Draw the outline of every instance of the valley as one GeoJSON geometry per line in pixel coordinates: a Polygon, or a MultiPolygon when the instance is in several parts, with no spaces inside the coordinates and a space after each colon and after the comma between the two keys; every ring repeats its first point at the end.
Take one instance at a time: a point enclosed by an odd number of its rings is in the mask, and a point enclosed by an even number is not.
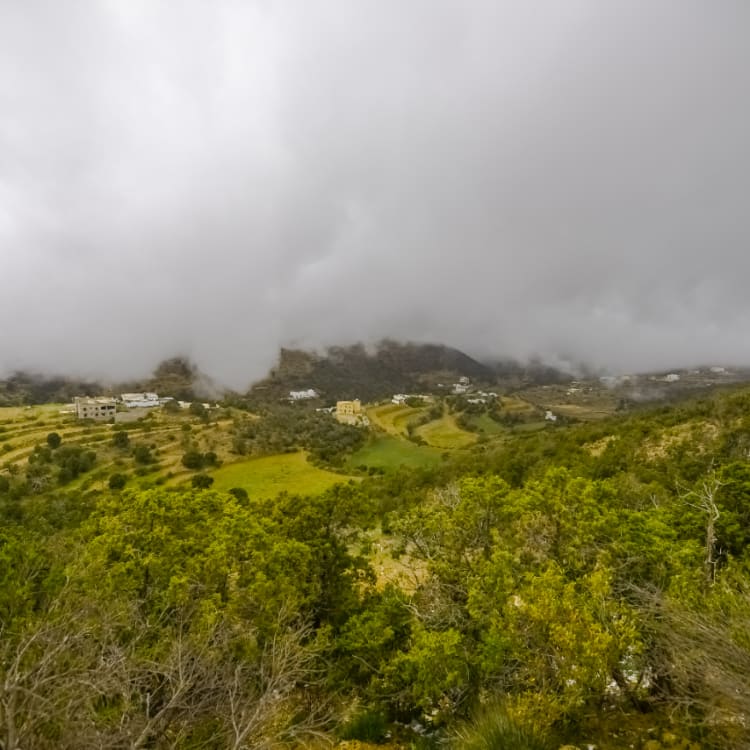
{"type": "MultiPolygon", "coordinates": [[[[267,388],[181,405],[176,398],[137,412],[118,401],[114,420],[78,419],[69,403],[0,406],[0,617],[9,636],[2,644],[5,665],[20,658],[26,671],[3,676],[32,695],[17,711],[30,737],[47,738],[51,711],[61,732],[88,733],[91,742],[128,742],[136,731],[157,738],[182,732],[179,747],[199,747],[205,732],[229,736],[240,725],[268,747],[481,748],[493,737],[519,748],[601,747],[645,750],[743,747],[748,735],[734,717],[742,715],[750,652],[741,634],[750,617],[747,586],[750,387],[724,373],[721,380],[643,375],[616,382],[595,378],[526,384],[442,371],[401,377],[415,388],[365,402],[352,418],[336,419],[337,397],[359,395],[347,387],[336,393],[332,363],[317,364],[328,380],[291,379],[267,388]],[[138,685],[152,683],[172,710],[156,719],[138,685]],[[27,645],[46,637],[65,645],[48,660],[27,645]],[[93,667],[115,651],[121,667],[93,667]],[[41,668],[49,670],[49,682],[29,683],[41,668]],[[669,689],[657,687],[663,669],[669,673],[669,689]],[[285,395],[292,380],[303,397],[285,395]],[[691,668],[694,659],[705,665],[699,677],[691,668]],[[106,711],[93,696],[106,696],[106,711]]],[[[369,390],[382,392],[395,381],[393,348],[386,368],[375,366],[369,390]]],[[[368,373],[360,358],[356,375],[361,383],[368,373]]],[[[189,378],[178,385],[182,396],[193,388],[189,378]]]]}

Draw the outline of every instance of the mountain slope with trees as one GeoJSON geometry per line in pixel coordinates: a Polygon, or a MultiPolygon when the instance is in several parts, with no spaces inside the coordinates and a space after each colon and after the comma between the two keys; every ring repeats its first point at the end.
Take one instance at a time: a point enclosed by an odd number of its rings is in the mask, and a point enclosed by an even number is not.
{"type": "MultiPolygon", "coordinates": [[[[222,492],[161,483],[155,475],[122,488],[59,478],[62,471],[95,472],[97,455],[86,457],[87,445],[51,433],[23,457],[0,464],[0,740],[3,749],[99,747],[312,747],[347,738],[407,747],[482,747],[557,748],[566,744],[618,748],[744,748],[750,741],[747,726],[750,602],[750,388],[738,387],[672,406],[652,406],[592,423],[554,425],[453,452],[437,463],[343,482],[319,495],[249,496],[235,488],[222,492]]],[[[323,437],[313,411],[289,409],[267,417],[249,414],[235,423],[259,446],[286,433],[314,446],[323,437]]],[[[330,435],[333,447],[360,439],[347,431],[330,435]]],[[[110,449],[128,455],[130,440],[110,449]]],[[[189,434],[211,423],[195,419],[189,434]]]]}

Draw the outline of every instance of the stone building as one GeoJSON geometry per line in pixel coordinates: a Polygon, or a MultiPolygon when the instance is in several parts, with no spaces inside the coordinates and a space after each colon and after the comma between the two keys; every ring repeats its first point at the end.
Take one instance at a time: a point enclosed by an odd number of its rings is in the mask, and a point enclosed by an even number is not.
{"type": "Polygon", "coordinates": [[[350,401],[337,401],[335,415],[338,421],[350,424],[354,424],[362,420],[363,414],[361,403],[358,399],[350,401]]]}
{"type": "Polygon", "coordinates": [[[99,421],[105,421],[114,418],[116,411],[116,403],[115,399],[106,397],[98,397],[94,398],[84,397],[75,397],[75,411],[77,419],[91,419],[99,421]]]}

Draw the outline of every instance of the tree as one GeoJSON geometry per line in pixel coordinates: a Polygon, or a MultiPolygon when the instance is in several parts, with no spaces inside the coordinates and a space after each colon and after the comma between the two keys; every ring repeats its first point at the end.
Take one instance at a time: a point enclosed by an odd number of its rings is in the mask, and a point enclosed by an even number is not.
{"type": "Polygon", "coordinates": [[[214,478],[209,476],[205,474],[197,474],[193,476],[191,481],[193,488],[198,489],[207,489],[212,486],[214,482],[214,478]]]}
{"type": "Polygon", "coordinates": [[[717,494],[722,485],[716,474],[712,474],[701,481],[696,489],[684,495],[683,500],[686,504],[700,511],[705,516],[704,569],[705,578],[708,585],[714,585],[719,557],[716,523],[720,519],[721,513],[716,501],[717,494]]]}
{"type": "Polygon", "coordinates": [[[52,432],[47,435],[46,441],[49,447],[53,449],[53,450],[59,447],[62,441],[61,436],[56,432],[52,432]]]}
{"type": "Polygon", "coordinates": [[[203,403],[197,401],[193,401],[189,408],[189,413],[194,416],[199,417],[205,420],[208,416],[208,412],[203,403]]]}
{"type": "Polygon", "coordinates": [[[127,482],[127,476],[123,474],[119,473],[115,473],[110,476],[108,484],[110,490],[118,490],[123,489],[127,482]]]}
{"type": "Polygon", "coordinates": [[[164,403],[163,408],[162,406],[164,412],[170,414],[180,414],[181,408],[178,401],[174,399],[170,399],[164,403]]]}
{"type": "Polygon", "coordinates": [[[133,453],[135,461],[141,464],[148,464],[154,461],[149,445],[140,443],[135,446],[133,453]]]}
{"type": "Polygon", "coordinates": [[[120,430],[120,431],[115,432],[112,438],[112,443],[114,447],[121,449],[127,449],[130,445],[130,441],[128,433],[124,431],[120,430]]]}
{"type": "Polygon", "coordinates": [[[242,502],[246,502],[249,498],[247,491],[241,487],[234,487],[229,490],[229,493],[235,497],[238,501],[242,502]]]}
{"type": "Polygon", "coordinates": [[[191,470],[200,470],[204,464],[204,456],[199,452],[195,450],[190,450],[184,454],[181,460],[182,464],[187,468],[191,470]]]}

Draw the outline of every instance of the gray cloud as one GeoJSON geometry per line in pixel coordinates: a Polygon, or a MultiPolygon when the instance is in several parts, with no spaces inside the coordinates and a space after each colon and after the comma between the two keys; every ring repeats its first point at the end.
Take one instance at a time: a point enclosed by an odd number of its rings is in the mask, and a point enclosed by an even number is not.
{"type": "Polygon", "coordinates": [[[20,366],[94,374],[140,374],[174,351],[191,354],[203,368],[236,387],[264,373],[282,343],[311,346],[390,337],[448,342],[477,354],[565,357],[627,370],[707,361],[750,362],[748,331],[750,133],[750,6],[741,0],[515,2],[454,0],[277,2],[90,0],[65,3],[9,0],[0,5],[0,371],[20,366]]]}

